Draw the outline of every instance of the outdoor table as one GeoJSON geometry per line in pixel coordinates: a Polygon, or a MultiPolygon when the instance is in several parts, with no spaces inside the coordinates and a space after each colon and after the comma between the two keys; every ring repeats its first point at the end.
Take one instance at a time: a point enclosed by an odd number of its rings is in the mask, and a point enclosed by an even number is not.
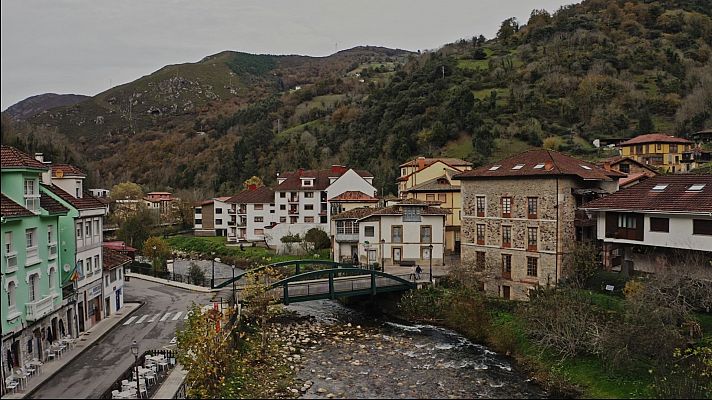
{"type": "Polygon", "coordinates": [[[43,363],[37,360],[31,360],[33,361],[29,361],[28,364],[36,368],[38,374],[41,374],[41,369],[43,365],[43,363]]]}
{"type": "Polygon", "coordinates": [[[20,384],[20,388],[23,389],[27,387],[27,376],[15,374],[12,374],[11,377],[12,378],[15,380],[19,380],[20,384]]]}

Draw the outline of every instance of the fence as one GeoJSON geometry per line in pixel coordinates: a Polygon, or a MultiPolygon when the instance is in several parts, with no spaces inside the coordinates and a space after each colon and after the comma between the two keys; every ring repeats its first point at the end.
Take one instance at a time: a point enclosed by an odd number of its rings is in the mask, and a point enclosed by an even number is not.
{"type": "MultiPolygon", "coordinates": [[[[138,365],[145,365],[145,357],[148,355],[153,356],[163,354],[169,361],[167,370],[161,371],[157,371],[156,376],[156,383],[147,388],[146,398],[150,398],[153,396],[167,376],[171,369],[175,366],[177,354],[172,350],[148,350],[140,355],[138,358],[138,365]]],[[[136,363],[132,363],[132,365],[122,373],[120,377],[102,394],[101,399],[112,399],[112,390],[122,390],[122,386],[121,382],[124,380],[133,380],[133,374],[136,368],[136,363]]]]}
{"type": "Polygon", "coordinates": [[[194,277],[184,274],[179,274],[163,270],[155,269],[150,264],[142,263],[133,263],[130,267],[132,273],[146,275],[168,280],[178,282],[196,285],[210,288],[210,277],[194,277]]]}

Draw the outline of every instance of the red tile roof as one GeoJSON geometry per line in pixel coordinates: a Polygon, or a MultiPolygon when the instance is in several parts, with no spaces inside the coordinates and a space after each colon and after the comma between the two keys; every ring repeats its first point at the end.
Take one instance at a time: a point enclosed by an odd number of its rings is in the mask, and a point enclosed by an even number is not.
{"type": "Polygon", "coordinates": [[[614,210],[680,212],[712,212],[712,175],[663,175],[650,178],[629,188],[624,189],[599,199],[584,204],[582,208],[597,210],[614,210]],[[704,184],[702,190],[693,192],[688,190],[694,184],[704,184]],[[660,190],[652,190],[658,185],[668,185],[660,190]]]}
{"type": "MultiPolygon", "coordinates": [[[[458,166],[472,166],[473,164],[467,161],[461,159],[455,158],[424,158],[424,166],[427,167],[431,165],[436,162],[441,161],[451,166],[457,167],[458,166]]],[[[418,158],[410,160],[398,166],[400,167],[413,166],[418,166],[418,158]]]]}
{"type": "Polygon", "coordinates": [[[445,176],[440,176],[442,177],[435,178],[414,186],[410,188],[405,190],[404,192],[459,192],[461,187],[457,186],[451,185],[445,176]]]}
{"type": "Polygon", "coordinates": [[[455,175],[453,179],[478,179],[512,177],[539,176],[575,176],[584,180],[600,180],[609,181],[626,175],[617,171],[608,171],[594,164],[550,150],[540,149],[534,149],[510,157],[497,162],[455,175]]]}
{"type": "Polygon", "coordinates": [[[53,164],[51,166],[52,176],[57,177],[70,176],[74,177],[77,176],[82,177],[86,177],[86,175],[83,171],[76,167],[68,164],[53,164]]]}
{"type": "Polygon", "coordinates": [[[138,250],[137,249],[130,246],[126,245],[124,241],[109,241],[107,242],[103,242],[102,245],[104,247],[109,248],[113,250],[120,251],[134,252],[138,250]]]}
{"type": "Polygon", "coordinates": [[[268,187],[262,187],[256,188],[253,190],[247,189],[242,191],[226,200],[227,203],[244,204],[251,204],[258,203],[256,204],[274,203],[274,190],[268,187]]]}
{"type": "Polygon", "coordinates": [[[0,194],[0,215],[7,218],[18,217],[33,216],[36,215],[11,199],[7,197],[3,194],[0,194]]]}
{"type": "Polygon", "coordinates": [[[360,191],[346,191],[337,196],[334,197],[328,200],[330,201],[349,202],[378,202],[378,199],[374,197],[364,193],[360,191]]]}
{"type": "Polygon", "coordinates": [[[13,147],[2,145],[0,152],[0,168],[25,168],[47,170],[48,166],[37,160],[31,156],[13,147]]]}
{"type": "Polygon", "coordinates": [[[43,193],[40,198],[40,207],[45,210],[52,214],[65,214],[70,210],[64,206],[59,202],[54,199],[48,195],[43,193]]]}
{"type": "MultiPolygon", "coordinates": [[[[285,178],[287,179],[275,188],[276,191],[317,190],[325,190],[331,183],[329,179],[339,177],[349,169],[335,172],[331,169],[324,169],[322,170],[301,170],[282,173],[278,178],[285,178]],[[301,178],[314,178],[314,185],[307,187],[301,185],[301,178]]],[[[353,170],[362,177],[374,177],[371,173],[365,170],[353,170]]]]}
{"type": "Polygon", "coordinates": [[[106,271],[125,265],[132,261],[131,258],[121,253],[106,246],[102,246],[103,269],[106,271]]]}
{"type": "Polygon", "coordinates": [[[74,207],[79,210],[94,209],[101,209],[105,208],[104,204],[87,192],[84,192],[82,198],[76,198],[55,185],[41,185],[46,189],[74,207]]]}
{"type": "MultiPolygon", "coordinates": [[[[389,215],[403,215],[402,210],[400,206],[396,205],[397,206],[381,207],[372,208],[368,207],[362,207],[343,212],[332,217],[333,220],[352,219],[363,219],[370,216],[389,215]]],[[[444,216],[450,213],[449,211],[438,207],[425,206],[421,211],[421,215],[440,215],[444,216]]]]}
{"type": "Polygon", "coordinates": [[[651,133],[653,134],[648,134],[637,136],[633,138],[619,144],[619,146],[625,146],[641,144],[652,143],[674,143],[689,144],[693,144],[693,142],[689,140],[664,134],[658,133],[651,133]]]}
{"type": "Polygon", "coordinates": [[[628,157],[618,156],[613,156],[615,157],[610,157],[601,161],[598,165],[605,169],[605,163],[609,163],[612,167],[623,162],[628,162],[649,170],[657,174],[659,173],[654,167],[644,164],[632,158],[628,157]]]}

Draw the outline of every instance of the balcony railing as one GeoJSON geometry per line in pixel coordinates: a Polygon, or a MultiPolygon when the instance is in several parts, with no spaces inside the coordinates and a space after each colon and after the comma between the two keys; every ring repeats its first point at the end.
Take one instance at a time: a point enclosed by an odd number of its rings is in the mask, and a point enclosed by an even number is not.
{"type": "Polygon", "coordinates": [[[288,214],[298,214],[299,212],[299,210],[297,209],[290,209],[288,212],[288,214]]]}
{"type": "Polygon", "coordinates": [[[300,201],[299,200],[298,196],[292,196],[288,197],[288,202],[292,203],[296,203],[300,201]]]}
{"type": "Polygon", "coordinates": [[[359,237],[358,233],[354,234],[350,234],[340,233],[342,234],[337,233],[335,237],[335,240],[339,242],[358,242],[359,237]]]}
{"type": "Polygon", "coordinates": [[[236,210],[232,209],[228,209],[228,214],[232,215],[236,214],[236,210]]]}
{"type": "Polygon", "coordinates": [[[227,223],[228,226],[234,226],[236,225],[236,221],[232,220],[229,220],[227,223]]]}
{"type": "Polygon", "coordinates": [[[47,296],[39,300],[32,302],[26,303],[26,319],[29,321],[35,321],[51,313],[54,309],[53,304],[53,296],[47,296]]]}
{"type": "Polygon", "coordinates": [[[245,214],[247,213],[246,208],[247,207],[241,207],[237,209],[237,214],[245,214]]]}

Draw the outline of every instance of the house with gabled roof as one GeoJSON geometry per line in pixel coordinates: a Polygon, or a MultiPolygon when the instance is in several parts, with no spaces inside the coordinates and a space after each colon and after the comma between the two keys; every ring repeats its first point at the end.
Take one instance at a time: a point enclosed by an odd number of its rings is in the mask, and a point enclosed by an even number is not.
{"type": "Polygon", "coordinates": [[[651,133],[637,136],[618,144],[622,156],[631,158],[641,163],[655,167],[659,169],[663,172],[684,172],[690,169],[689,164],[684,164],[682,158],[684,153],[691,150],[695,144],[692,141],[682,138],[660,133],[651,133]]]}
{"type": "Polygon", "coordinates": [[[595,219],[589,218],[577,208],[588,200],[616,191],[618,178],[626,176],[619,172],[602,168],[594,164],[550,150],[534,149],[454,176],[461,182],[463,206],[461,268],[465,268],[481,283],[488,294],[513,299],[527,300],[530,290],[540,286],[554,286],[562,279],[564,258],[576,241],[595,238],[595,219]]]}
{"type": "Polygon", "coordinates": [[[256,242],[260,242],[265,240],[264,232],[266,228],[276,223],[275,212],[275,203],[274,190],[268,187],[259,187],[252,185],[245,190],[229,198],[226,202],[228,205],[227,216],[228,220],[227,239],[228,243],[235,243],[243,241],[256,242]]]}
{"type": "Polygon", "coordinates": [[[581,208],[597,217],[597,237],[603,244],[603,263],[606,268],[616,271],[624,270],[629,273],[633,270],[648,272],[658,272],[663,266],[712,280],[712,175],[665,175],[653,177],[643,182],[610,195],[584,204],[581,208]]]}

